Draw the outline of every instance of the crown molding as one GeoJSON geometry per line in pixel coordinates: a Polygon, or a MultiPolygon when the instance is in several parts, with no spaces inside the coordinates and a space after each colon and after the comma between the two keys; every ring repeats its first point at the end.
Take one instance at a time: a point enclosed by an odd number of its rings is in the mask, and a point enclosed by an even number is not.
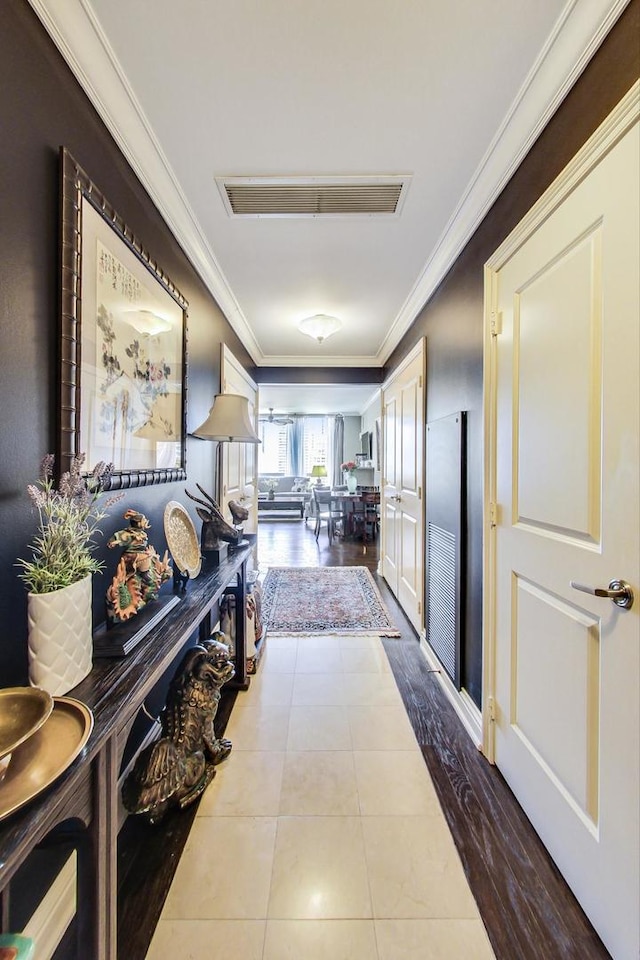
{"type": "Polygon", "coordinates": [[[552,32],[521,87],[503,121],[476,170],[420,275],[390,329],[378,352],[378,360],[383,365],[436,289],[557,109],[627,5],[630,0],[568,0],[552,32]]]}
{"type": "Polygon", "coordinates": [[[260,354],[260,361],[256,366],[267,367],[320,367],[373,368],[377,369],[381,366],[376,356],[364,356],[324,355],[312,356],[308,355],[296,356],[277,356],[260,354]]]}
{"type": "Polygon", "coordinates": [[[634,84],[569,163],[486,262],[485,269],[492,271],[499,270],[568,196],[588,175],[591,171],[618,142],[640,119],[640,78],[634,84]]]}
{"type": "Polygon", "coordinates": [[[198,222],[113,50],[87,0],[28,0],[133,170],[140,180],[164,219],[256,364],[261,352],[254,335],[198,222]]]}
{"type": "Polygon", "coordinates": [[[173,233],[257,366],[383,366],[468,241],[484,216],[630,0],[568,0],[552,32],[467,187],[457,207],[375,356],[349,358],[324,356],[316,361],[308,357],[265,357],[141,107],[87,0],[29,0],[30,4],[173,233]]]}

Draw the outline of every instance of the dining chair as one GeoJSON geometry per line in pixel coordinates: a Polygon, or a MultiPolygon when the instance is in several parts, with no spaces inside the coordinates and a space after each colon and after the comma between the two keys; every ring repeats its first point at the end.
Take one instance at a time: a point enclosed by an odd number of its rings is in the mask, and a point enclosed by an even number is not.
{"type": "Polygon", "coordinates": [[[379,512],[380,496],[379,492],[373,492],[367,491],[361,493],[359,500],[359,504],[354,506],[353,520],[355,536],[361,535],[363,540],[374,539],[377,535],[379,527],[379,512]]]}
{"type": "Polygon", "coordinates": [[[331,490],[318,490],[314,486],[313,491],[313,495],[315,503],[315,517],[316,521],[315,530],[315,539],[318,540],[322,522],[326,522],[329,544],[331,546],[336,532],[336,528],[338,523],[342,524],[343,531],[346,514],[342,505],[338,502],[334,502],[331,490]]]}

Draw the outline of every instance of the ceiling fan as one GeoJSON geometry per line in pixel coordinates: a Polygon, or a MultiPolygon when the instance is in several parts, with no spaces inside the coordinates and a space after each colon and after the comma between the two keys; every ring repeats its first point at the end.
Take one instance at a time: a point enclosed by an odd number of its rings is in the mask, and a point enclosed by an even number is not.
{"type": "Polygon", "coordinates": [[[273,408],[269,408],[269,413],[267,417],[261,417],[259,422],[268,423],[272,423],[280,425],[288,425],[293,423],[294,421],[292,418],[284,416],[282,417],[275,417],[273,413],[273,408]]]}

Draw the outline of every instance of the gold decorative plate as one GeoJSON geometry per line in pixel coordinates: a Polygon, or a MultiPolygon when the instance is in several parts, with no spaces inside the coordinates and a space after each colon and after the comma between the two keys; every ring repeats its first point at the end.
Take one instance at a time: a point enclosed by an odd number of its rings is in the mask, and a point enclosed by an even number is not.
{"type": "Polygon", "coordinates": [[[48,692],[37,687],[11,687],[0,689],[0,759],[9,754],[32,735],[49,717],[53,709],[53,698],[48,692]]]}
{"type": "Polygon", "coordinates": [[[86,743],[93,727],[93,714],[84,704],[77,700],[65,697],[53,697],[53,711],[45,723],[13,752],[4,778],[0,783],[0,820],[15,812],[49,786],[62,774],[78,755],[86,743]]]}
{"type": "Polygon", "coordinates": [[[169,501],[165,507],[164,516],[164,528],[168,546],[174,561],[179,569],[183,573],[187,572],[190,578],[196,578],[200,572],[202,561],[199,542],[194,525],[189,514],[182,504],[177,501],[169,501]]]}

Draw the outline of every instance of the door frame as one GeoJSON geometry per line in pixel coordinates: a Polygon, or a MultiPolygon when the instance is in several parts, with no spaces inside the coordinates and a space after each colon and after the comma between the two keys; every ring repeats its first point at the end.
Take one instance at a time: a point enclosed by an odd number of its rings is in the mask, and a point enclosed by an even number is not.
{"type": "MultiPolygon", "coordinates": [[[[258,432],[259,388],[254,380],[225,343],[221,343],[221,362],[220,366],[221,372],[221,394],[229,393],[227,379],[231,369],[244,380],[248,388],[255,393],[254,418],[253,427],[258,432]]],[[[224,501],[224,485],[226,473],[228,452],[227,444],[221,444],[219,485],[220,495],[220,507],[224,515],[225,510],[224,501]]],[[[251,506],[257,529],[257,449],[254,462],[253,491],[251,506]]]]}
{"type": "Polygon", "coordinates": [[[425,547],[425,475],[424,438],[426,426],[426,338],[422,335],[414,346],[385,380],[380,389],[381,421],[381,445],[382,449],[381,470],[381,531],[380,542],[381,546],[378,570],[384,578],[383,563],[384,546],[387,532],[384,514],[384,491],[385,485],[384,466],[384,457],[386,449],[386,430],[385,393],[411,364],[419,360],[422,395],[422,402],[418,411],[419,421],[418,426],[422,439],[422,453],[419,459],[419,467],[420,515],[418,524],[420,553],[422,560],[422,567],[418,592],[418,606],[419,626],[416,630],[420,639],[424,633],[425,603],[424,563],[425,547]]]}
{"type": "Polygon", "coordinates": [[[488,260],[484,269],[484,347],[483,370],[484,454],[483,540],[483,614],[482,751],[490,762],[495,763],[495,739],[494,706],[497,649],[496,626],[497,593],[496,588],[496,530],[499,505],[496,498],[497,480],[497,397],[496,393],[497,339],[500,333],[500,317],[495,308],[497,293],[497,273],[538,228],[561,204],[575,188],[625,134],[640,116],[640,80],[638,80],[580,150],[488,260]]]}

